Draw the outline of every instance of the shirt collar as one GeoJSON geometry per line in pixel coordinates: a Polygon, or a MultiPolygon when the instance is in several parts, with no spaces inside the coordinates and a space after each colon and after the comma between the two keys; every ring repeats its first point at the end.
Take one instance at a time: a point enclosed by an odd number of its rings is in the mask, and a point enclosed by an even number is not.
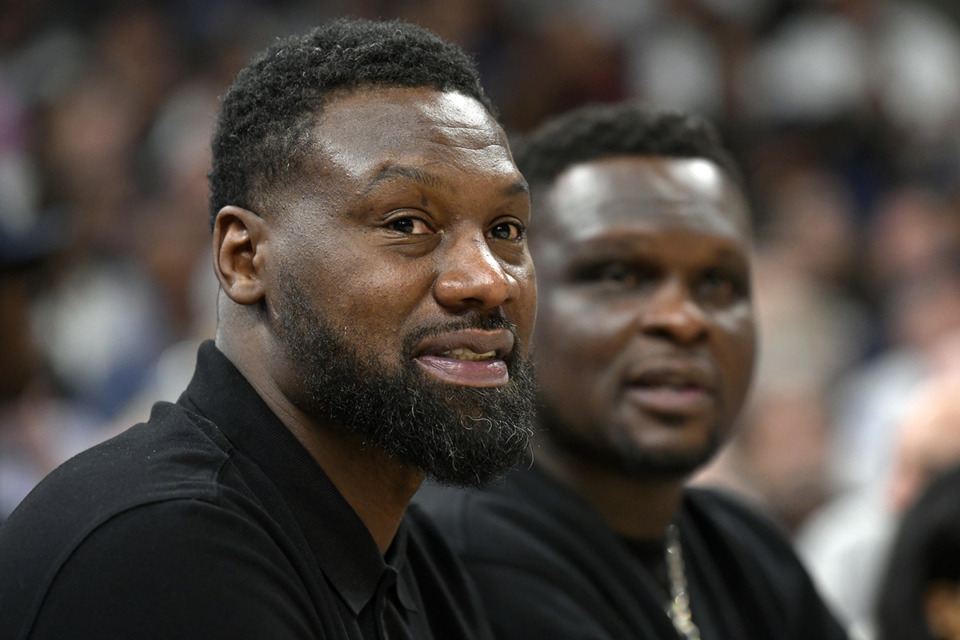
{"type": "Polygon", "coordinates": [[[397,594],[406,608],[413,608],[405,571],[407,536],[403,522],[385,559],[366,527],[308,451],[272,412],[240,372],[210,340],[200,346],[194,377],[179,402],[213,422],[240,453],[251,459],[275,485],[304,535],[320,567],[334,588],[355,614],[359,613],[375,595],[378,585],[386,573],[395,572],[398,576],[397,594]]]}

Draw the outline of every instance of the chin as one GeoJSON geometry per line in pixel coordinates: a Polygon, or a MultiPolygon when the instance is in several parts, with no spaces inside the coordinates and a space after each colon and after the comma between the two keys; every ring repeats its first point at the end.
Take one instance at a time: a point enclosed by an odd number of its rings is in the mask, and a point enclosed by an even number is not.
{"type": "Polygon", "coordinates": [[[717,454],[721,440],[712,433],[709,437],[703,439],[700,444],[677,446],[651,446],[635,445],[625,448],[619,448],[613,452],[613,460],[622,472],[631,477],[643,480],[683,480],[708,463],[717,454]]]}

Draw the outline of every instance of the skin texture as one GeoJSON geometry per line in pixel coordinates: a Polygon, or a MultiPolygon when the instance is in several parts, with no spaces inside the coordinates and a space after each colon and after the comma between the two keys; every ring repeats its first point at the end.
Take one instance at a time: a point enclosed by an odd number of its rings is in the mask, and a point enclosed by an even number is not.
{"type": "Polygon", "coordinates": [[[538,225],[531,249],[538,266],[540,308],[535,337],[543,433],[535,450],[538,462],[593,503],[616,532],[635,538],[659,538],[673,516],[685,477],[710,457],[725,438],[749,388],[755,350],[755,331],[749,281],[750,232],[746,206],[738,189],[715,164],[705,160],[630,156],[597,160],[569,167],[545,191],[536,193],[538,225]]]}
{"type": "Polygon", "coordinates": [[[525,183],[515,167],[501,127],[477,101],[455,93],[422,88],[375,88],[346,93],[327,103],[315,126],[315,149],[300,178],[258,199],[258,213],[227,206],[217,216],[214,232],[215,262],[222,289],[217,343],[320,464],[361,517],[383,551],[389,546],[409,499],[422,481],[423,471],[365,444],[362,437],[341,427],[313,402],[303,366],[290,356],[277,313],[284,308],[285,279],[292,279],[313,309],[313,315],[367,363],[387,373],[399,372],[411,359],[435,385],[493,387],[509,383],[509,376],[495,360],[527,357],[536,309],[535,275],[524,237],[531,210],[525,183]],[[450,357],[449,350],[460,348],[497,354],[482,366],[450,357]],[[513,328],[461,328],[491,316],[502,316],[513,328]],[[404,345],[409,336],[423,336],[411,346],[404,345]]]}

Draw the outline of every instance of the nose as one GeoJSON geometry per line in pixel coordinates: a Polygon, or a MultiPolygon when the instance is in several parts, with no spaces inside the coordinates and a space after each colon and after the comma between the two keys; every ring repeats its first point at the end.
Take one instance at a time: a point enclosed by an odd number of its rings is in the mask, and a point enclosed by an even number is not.
{"type": "Polygon", "coordinates": [[[441,306],[458,312],[466,310],[486,310],[499,307],[515,297],[518,284],[516,278],[507,271],[491,250],[485,239],[470,237],[455,243],[442,258],[443,262],[433,287],[435,298],[441,306]]]}
{"type": "Polygon", "coordinates": [[[640,325],[644,333],[666,338],[679,343],[691,344],[706,337],[709,321],[704,311],[691,295],[687,287],[676,279],[668,279],[661,285],[641,311],[640,325]]]}

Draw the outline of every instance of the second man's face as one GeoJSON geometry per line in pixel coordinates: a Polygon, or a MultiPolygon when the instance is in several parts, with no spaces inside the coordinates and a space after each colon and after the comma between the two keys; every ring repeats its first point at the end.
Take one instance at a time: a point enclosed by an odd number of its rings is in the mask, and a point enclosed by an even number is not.
{"type": "Polygon", "coordinates": [[[534,345],[541,386],[542,423],[556,442],[565,443],[572,455],[592,459],[637,476],[678,477],[688,474],[712,455],[743,404],[751,376],[755,349],[755,333],[750,288],[748,215],[739,189],[710,161],[656,157],[617,157],[570,166],[549,188],[535,194],[538,217],[532,250],[537,265],[540,305],[534,345]]]}

